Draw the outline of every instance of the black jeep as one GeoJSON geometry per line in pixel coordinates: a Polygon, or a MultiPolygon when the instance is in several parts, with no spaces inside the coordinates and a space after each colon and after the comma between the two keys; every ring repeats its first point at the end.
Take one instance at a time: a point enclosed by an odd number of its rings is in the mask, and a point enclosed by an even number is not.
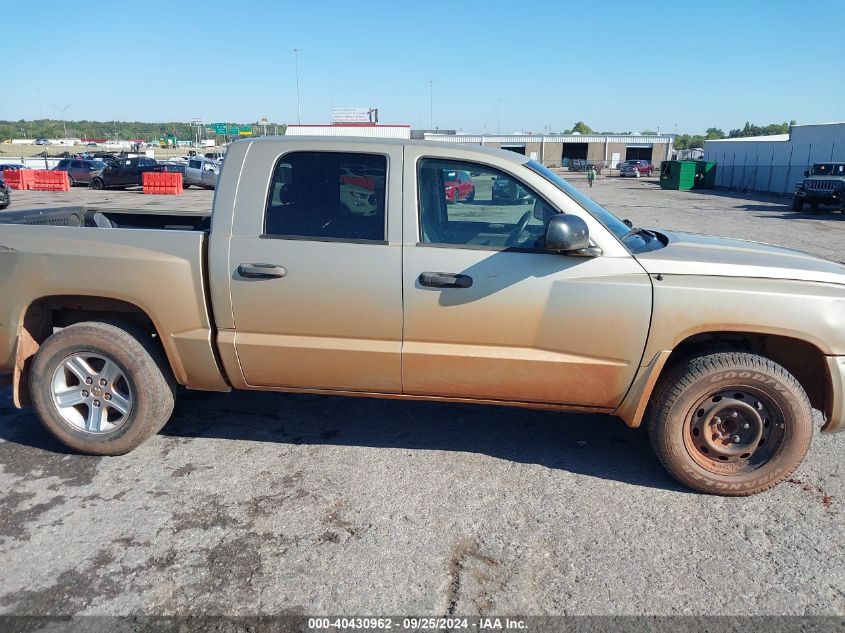
{"type": "Polygon", "coordinates": [[[818,209],[820,205],[833,205],[845,210],[845,163],[828,163],[815,163],[810,170],[804,172],[805,179],[796,185],[792,207],[794,211],[801,211],[805,203],[809,204],[812,209],[818,209]]]}

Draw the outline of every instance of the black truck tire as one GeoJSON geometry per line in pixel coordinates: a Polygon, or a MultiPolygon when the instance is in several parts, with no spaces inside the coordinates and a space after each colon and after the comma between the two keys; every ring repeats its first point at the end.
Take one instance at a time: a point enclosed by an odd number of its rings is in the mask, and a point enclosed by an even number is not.
{"type": "Polygon", "coordinates": [[[30,374],[30,395],[36,411],[46,429],[63,444],[78,452],[95,455],[119,455],[131,451],[160,430],[172,415],[176,386],[163,351],[151,336],[130,324],[119,322],[87,321],[71,325],[51,335],[36,353],[30,374]]]}
{"type": "Polygon", "coordinates": [[[792,202],[792,211],[799,212],[803,210],[804,203],[802,198],[798,197],[799,196],[794,196],[792,202]]]}
{"type": "Polygon", "coordinates": [[[749,353],[727,352],[695,357],[675,365],[660,383],[654,394],[648,417],[649,435],[653,448],[664,467],[682,484],[701,492],[730,496],[747,496],[767,490],[790,476],[803,460],[809,448],[812,436],[812,409],[804,389],[788,371],[768,358],[749,353]]]}

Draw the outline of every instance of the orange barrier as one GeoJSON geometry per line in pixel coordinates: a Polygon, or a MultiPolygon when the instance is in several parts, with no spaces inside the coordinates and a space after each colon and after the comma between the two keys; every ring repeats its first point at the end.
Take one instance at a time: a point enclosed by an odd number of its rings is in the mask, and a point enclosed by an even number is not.
{"type": "Polygon", "coordinates": [[[35,170],[31,170],[33,173],[33,179],[31,185],[27,188],[38,191],[70,191],[68,173],[63,171],[35,170]]]}
{"type": "Polygon", "coordinates": [[[7,170],[3,171],[3,178],[8,186],[12,189],[21,190],[31,189],[34,176],[34,170],[28,169],[23,170],[7,170]]]}
{"type": "Polygon", "coordinates": [[[143,194],[173,195],[180,195],[183,191],[183,187],[182,174],[177,172],[145,172],[142,174],[143,194]]]}

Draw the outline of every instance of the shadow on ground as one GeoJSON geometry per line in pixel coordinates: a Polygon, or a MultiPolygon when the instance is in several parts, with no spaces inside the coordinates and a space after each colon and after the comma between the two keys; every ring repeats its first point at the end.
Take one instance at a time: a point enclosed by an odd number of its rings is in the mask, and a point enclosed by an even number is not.
{"type": "MultiPolygon", "coordinates": [[[[608,480],[675,491],[685,490],[667,475],[652,452],[644,431],[630,429],[612,416],[527,410],[504,407],[310,395],[239,392],[223,394],[181,391],[179,395],[173,417],[160,433],[171,438],[208,438],[303,445],[354,446],[388,449],[425,450],[483,454],[499,459],[542,466],[608,480]]],[[[44,431],[31,409],[5,416],[5,406],[0,421],[0,448],[0,462],[6,452],[26,450],[30,455],[15,455],[15,460],[28,459],[36,469],[38,460],[68,452],[44,431]]],[[[73,455],[65,459],[93,459],[73,455]]],[[[387,450],[384,459],[392,458],[387,450]]]]}

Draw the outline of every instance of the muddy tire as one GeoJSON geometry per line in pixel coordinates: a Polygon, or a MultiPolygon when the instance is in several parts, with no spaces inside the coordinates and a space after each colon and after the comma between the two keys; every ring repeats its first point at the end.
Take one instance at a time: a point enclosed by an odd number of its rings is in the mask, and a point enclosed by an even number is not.
{"type": "Polygon", "coordinates": [[[767,490],[789,477],[804,459],[812,439],[812,409],[805,391],[794,377],[781,366],[766,358],[748,353],[730,352],[695,357],[673,367],[659,385],[653,397],[648,416],[649,436],[655,452],[666,469],[682,484],[701,492],[730,496],[747,496],[767,490]]]}
{"type": "Polygon", "coordinates": [[[160,430],[172,414],[176,387],[163,352],[148,334],[127,323],[90,321],[71,325],[53,334],[41,346],[34,359],[30,375],[30,395],[36,411],[46,429],[63,444],[82,453],[97,455],[119,455],[131,451],[160,430]]]}
{"type": "Polygon", "coordinates": [[[795,212],[799,212],[803,210],[804,202],[802,198],[795,196],[792,201],[792,210],[795,212]]]}

